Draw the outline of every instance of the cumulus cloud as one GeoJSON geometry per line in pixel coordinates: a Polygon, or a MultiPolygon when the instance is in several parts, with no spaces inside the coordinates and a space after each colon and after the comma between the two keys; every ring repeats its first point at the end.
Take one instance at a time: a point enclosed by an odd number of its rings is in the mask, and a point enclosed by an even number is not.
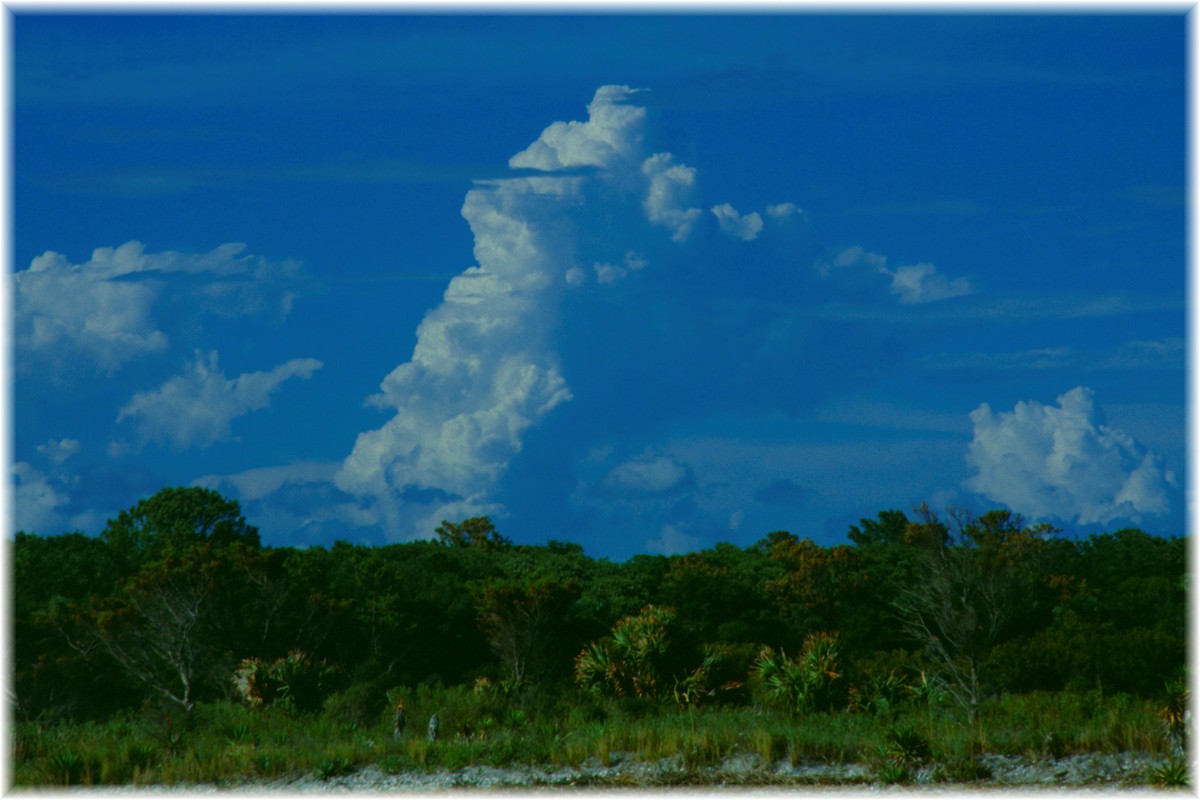
{"type": "Polygon", "coordinates": [[[36,447],[37,451],[51,463],[57,466],[61,466],[70,458],[80,452],[81,446],[79,441],[68,438],[58,440],[49,440],[45,443],[36,447]]]}
{"type": "Polygon", "coordinates": [[[887,257],[867,250],[861,246],[855,245],[842,250],[830,259],[819,262],[818,269],[821,274],[829,275],[841,269],[863,267],[890,278],[890,291],[903,304],[923,304],[974,293],[974,288],[966,278],[949,278],[940,272],[930,263],[903,265],[893,270],[887,267],[887,257]]]}
{"type": "MultiPolygon", "coordinates": [[[[830,263],[835,267],[842,268],[864,265],[871,267],[881,272],[885,271],[887,261],[885,256],[866,250],[862,246],[856,245],[844,249],[835,256],[830,263]]],[[[824,271],[828,272],[828,264],[823,264],[824,271]]]]}
{"type": "Polygon", "coordinates": [[[711,210],[716,217],[721,231],[731,236],[747,241],[753,241],[763,229],[763,219],[756,211],[742,217],[730,203],[714,206],[711,210]]]}
{"type": "Polygon", "coordinates": [[[68,504],[69,498],[57,483],[27,462],[22,461],[14,464],[10,471],[14,479],[12,499],[14,529],[33,533],[54,534],[62,532],[64,518],[60,509],[68,504]]]}
{"type": "Polygon", "coordinates": [[[791,202],[784,202],[784,203],[769,205],[766,208],[768,218],[777,223],[783,223],[788,221],[797,216],[803,218],[804,214],[803,210],[791,202]]]}
{"type": "Polygon", "coordinates": [[[58,370],[75,369],[81,357],[105,374],[113,374],[129,361],[166,351],[170,338],[156,317],[156,310],[165,303],[190,316],[198,311],[229,316],[274,312],[286,316],[296,295],[299,265],[293,262],[276,262],[243,254],[244,244],[224,244],[207,253],[189,254],[174,252],[148,253],[140,242],[132,241],[118,247],[96,249],[87,263],[73,264],[64,255],[50,251],[34,259],[29,268],[14,274],[15,340],[19,367],[29,368],[27,357],[58,370]]]}
{"type": "Polygon", "coordinates": [[[931,302],[969,294],[974,290],[965,278],[951,279],[937,272],[936,268],[930,263],[902,266],[890,274],[892,278],[891,292],[899,297],[899,301],[904,304],[914,304],[931,302]]]}
{"type": "Polygon", "coordinates": [[[642,204],[648,218],[652,223],[668,228],[672,233],[672,241],[685,242],[702,213],[701,209],[687,206],[687,202],[694,188],[696,176],[696,169],[675,162],[674,156],[668,153],[658,153],[645,160],[641,168],[642,174],[649,179],[649,188],[642,204]]]}
{"type": "Polygon", "coordinates": [[[441,305],[430,311],[419,326],[412,358],[389,374],[368,403],[395,415],[380,428],[362,433],[335,478],[339,488],[367,501],[390,537],[405,539],[430,536],[442,518],[456,519],[501,511],[487,496],[521,446],[525,431],[571,395],[552,348],[551,331],[559,274],[578,275],[562,268],[557,228],[546,221],[548,199],[572,203],[579,197],[578,178],[496,180],[469,191],[462,212],[474,234],[477,265],[451,280],[441,305]]]}
{"type": "Polygon", "coordinates": [[[604,479],[603,485],[606,490],[620,494],[644,496],[654,496],[668,494],[680,488],[692,479],[690,471],[670,456],[665,455],[643,454],[643,455],[620,464],[613,468],[604,479]]]}
{"type": "Polygon", "coordinates": [[[230,380],[219,370],[218,355],[214,350],[206,356],[196,350],[196,358],[189,371],[169,379],[157,389],[136,394],[119,412],[117,422],[132,420],[136,426],[140,445],[153,441],[170,443],[174,448],[206,447],[230,437],[232,420],[269,405],[271,394],[285,381],[294,377],[309,379],[323,364],[312,358],[293,359],[265,372],[246,373],[230,380]]]}
{"type": "Polygon", "coordinates": [[[1035,401],[1018,402],[1012,411],[996,413],[985,403],[970,414],[975,433],[967,453],[967,462],[978,473],[967,482],[967,487],[1033,518],[1056,517],[1085,524],[1104,524],[1116,518],[1137,521],[1144,515],[1162,515],[1169,511],[1168,488],[1175,485],[1174,475],[1162,467],[1161,460],[1124,432],[1106,425],[1102,413],[1095,407],[1093,390],[1079,386],[1057,398],[1058,406],[1047,406],[1035,401]]]}
{"type": "Polygon", "coordinates": [[[669,524],[662,527],[659,537],[646,542],[647,552],[668,555],[682,554],[693,551],[699,548],[700,542],[699,538],[686,533],[686,525],[680,524],[669,524]]]}
{"type": "MultiPolygon", "coordinates": [[[[642,270],[646,265],[645,258],[633,251],[627,251],[622,264],[616,265],[605,262],[593,264],[593,269],[596,275],[597,284],[605,285],[613,284],[625,277],[632,271],[642,270]]],[[[571,276],[568,274],[568,282],[571,282],[571,276]]]]}
{"type": "Polygon", "coordinates": [[[643,107],[629,105],[625,102],[640,90],[614,85],[599,88],[587,108],[589,116],[587,121],[554,122],[544,130],[535,142],[509,160],[509,167],[554,171],[582,167],[606,168],[628,160],[640,149],[642,138],[642,127],[646,112],[643,107]]]}
{"type": "MultiPolygon", "coordinates": [[[[665,152],[644,153],[645,110],[634,102],[639,92],[626,86],[606,86],[594,93],[585,121],[555,122],[544,129],[535,142],[511,157],[509,167],[540,172],[479,182],[468,192],[461,211],[474,239],[474,264],[452,279],[439,304],[420,323],[411,357],[386,376],[368,404],[390,415],[379,427],[360,433],[334,479],[338,488],[361,501],[392,541],[430,536],[441,520],[506,512],[495,496],[499,481],[522,450],[528,431],[574,396],[561,367],[555,336],[565,298],[584,303],[585,292],[611,289],[649,268],[645,254],[668,238],[682,244],[704,213],[690,200],[696,188],[696,171],[665,152]]],[[[645,461],[614,472],[609,486],[601,479],[590,482],[581,494],[627,492],[621,502],[660,503],[652,487],[679,480],[670,463],[645,461]]]]}

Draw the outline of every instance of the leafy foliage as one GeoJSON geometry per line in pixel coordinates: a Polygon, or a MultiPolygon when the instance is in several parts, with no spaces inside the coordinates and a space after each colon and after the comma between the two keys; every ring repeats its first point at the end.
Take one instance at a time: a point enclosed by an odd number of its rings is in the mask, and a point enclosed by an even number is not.
{"type": "MultiPolygon", "coordinates": [[[[288,743],[268,744],[270,726],[321,725],[331,764],[387,757],[404,767],[521,758],[536,746],[567,761],[619,751],[673,751],[699,764],[735,746],[712,729],[685,742],[645,720],[655,715],[763,714],[780,721],[768,732],[753,731],[741,742],[773,758],[870,756],[893,728],[933,740],[941,729],[972,722],[970,736],[1019,752],[1077,752],[1084,742],[1179,753],[1190,699],[1175,681],[1187,659],[1187,542],[1126,530],[1071,541],[1002,510],[981,515],[885,511],[850,528],[848,544],[825,546],[780,530],[745,548],[727,544],[680,556],[641,555],[619,563],[590,558],[576,544],[516,545],[485,517],[443,524],[431,540],[369,548],[340,541],[331,547],[264,548],[235,503],[205,489],[168,489],[116,516],[100,537],[15,535],[12,543],[13,687],[16,762],[37,765],[37,782],[113,783],[151,774],[200,774],[203,760],[237,759],[245,774],[280,774],[296,762],[288,743]],[[56,749],[43,733],[85,722],[121,730],[122,749],[105,750],[92,741],[56,749]],[[219,742],[198,743],[190,766],[174,760],[206,725],[221,729],[219,742]],[[1021,730],[997,731],[1019,692],[1026,703],[1021,730]],[[794,732],[808,725],[826,737],[819,746],[799,743],[794,732]],[[1133,700],[1152,706],[1149,725],[1129,721],[1133,700]],[[425,741],[425,725],[435,713],[442,723],[438,742],[425,741]],[[402,703],[409,732],[394,736],[397,703],[402,703]]],[[[879,765],[908,780],[918,761],[908,758],[879,765]]]]}
{"type": "Polygon", "coordinates": [[[814,711],[827,711],[844,706],[847,698],[846,686],[840,662],[839,640],[836,634],[818,632],[809,635],[799,656],[790,659],[770,648],[763,648],[754,666],[754,675],[765,687],[768,700],[795,713],[814,711]]]}
{"type": "Polygon", "coordinates": [[[650,605],[636,615],[625,617],[617,622],[608,636],[587,646],[575,659],[575,681],[582,689],[624,697],[657,698],[663,692],[670,674],[672,650],[672,625],[676,619],[674,609],[650,605]]]}

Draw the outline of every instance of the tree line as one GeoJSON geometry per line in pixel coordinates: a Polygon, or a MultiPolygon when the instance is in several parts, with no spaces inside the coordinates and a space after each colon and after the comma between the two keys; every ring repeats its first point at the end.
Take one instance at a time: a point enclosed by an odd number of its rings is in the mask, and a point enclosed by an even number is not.
{"type": "Polygon", "coordinates": [[[578,544],[516,545],[485,517],[442,523],[433,539],[385,546],[265,547],[235,500],[195,487],[165,489],[111,519],[100,536],[16,534],[12,543],[13,693],[17,720],[92,721],[159,703],[188,712],[198,703],[234,699],[253,705],[287,703],[300,712],[318,709],[333,695],[367,719],[378,719],[395,687],[473,684],[505,691],[585,692],[649,704],[746,704],[762,699],[793,711],[873,708],[900,701],[901,690],[941,692],[972,720],[982,700],[999,694],[1078,689],[1157,697],[1186,667],[1187,540],[1155,537],[1133,528],[1073,540],[1002,509],[983,513],[885,510],[850,527],[847,544],[825,546],[788,532],[774,532],[746,548],[726,543],[681,556],[639,555],[620,563],[588,556],[578,544]]]}

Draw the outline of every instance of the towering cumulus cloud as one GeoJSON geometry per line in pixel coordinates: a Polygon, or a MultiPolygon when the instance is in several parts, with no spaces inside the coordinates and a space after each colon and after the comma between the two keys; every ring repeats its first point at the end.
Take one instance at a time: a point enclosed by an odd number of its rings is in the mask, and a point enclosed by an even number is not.
{"type": "Polygon", "coordinates": [[[594,181],[619,186],[619,191],[603,193],[606,202],[644,203],[649,181],[641,177],[644,109],[628,102],[636,90],[608,85],[598,90],[588,108],[587,122],[557,122],[547,127],[536,141],[509,161],[512,168],[536,170],[543,174],[480,182],[468,193],[461,212],[472,230],[476,263],[451,281],[439,306],[429,311],[420,325],[411,360],[392,371],[367,403],[394,415],[380,428],[362,433],[336,475],[336,484],[365,503],[391,540],[429,536],[441,520],[500,511],[492,496],[497,482],[521,447],[525,431],[573,396],[561,372],[552,332],[562,292],[579,286],[592,265],[627,262],[629,247],[612,241],[611,252],[585,252],[576,211],[586,202],[599,202],[588,189],[594,181]]]}
{"type": "Polygon", "coordinates": [[[1119,518],[1137,521],[1142,515],[1161,515],[1169,511],[1166,487],[1175,483],[1172,473],[1164,470],[1158,458],[1125,433],[1106,425],[1093,400],[1092,390],[1080,386],[1058,397],[1058,407],[1046,406],[1034,401],[1017,403],[1012,412],[994,413],[986,403],[971,413],[975,433],[966,460],[978,471],[967,486],[1032,517],[1056,516],[1064,520],[1075,519],[1082,524],[1105,523],[1119,518]]]}
{"type": "MultiPolygon", "coordinates": [[[[586,121],[554,122],[535,141],[508,161],[510,168],[537,173],[479,182],[468,192],[461,212],[473,233],[476,264],[452,280],[439,306],[428,312],[419,327],[412,358],[391,372],[367,403],[393,415],[381,428],[362,433],[334,479],[340,489],[357,497],[392,541],[430,536],[440,521],[502,511],[495,498],[496,483],[522,448],[525,432],[573,396],[562,372],[553,332],[564,292],[599,291],[652,265],[639,252],[647,237],[684,243],[703,212],[689,204],[696,171],[667,153],[644,153],[645,109],[634,102],[642,90],[607,85],[594,93],[586,121]],[[613,234],[612,220],[638,221],[613,234]],[[586,227],[604,226],[602,235],[586,227]]],[[[745,230],[762,220],[756,214],[736,219],[745,230]]]]}

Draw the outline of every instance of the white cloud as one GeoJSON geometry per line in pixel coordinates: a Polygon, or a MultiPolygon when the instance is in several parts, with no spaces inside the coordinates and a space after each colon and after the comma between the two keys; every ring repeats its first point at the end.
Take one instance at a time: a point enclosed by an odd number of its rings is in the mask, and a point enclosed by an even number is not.
{"type": "Polygon", "coordinates": [[[674,157],[668,153],[658,153],[646,159],[641,168],[642,174],[649,179],[649,186],[643,204],[648,219],[653,223],[671,229],[673,241],[682,242],[686,240],[695,224],[702,215],[701,209],[687,206],[687,201],[695,185],[696,169],[675,162],[674,157]]]}
{"type": "Polygon", "coordinates": [[[952,354],[939,354],[922,358],[921,362],[923,366],[936,369],[984,368],[989,369],[1061,369],[1069,366],[1076,357],[1072,348],[1064,346],[1057,346],[1005,353],[991,353],[975,352],[952,354]]]}
{"type": "Polygon", "coordinates": [[[609,490],[624,494],[645,495],[661,495],[677,489],[689,479],[690,473],[685,467],[668,455],[654,455],[648,453],[633,459],[622,463],[612,469],[604,479],[604,487],[609,490]]]}
{"type": "Polygon", "coordinates": [[[967,462],[978,473],[967,482],[967,487],[1030,517],[1074,519],[1083,524],[1104,523],[1120,518],[1137,521],[1144,515],[1160,515],[1169,512],[1168,487],[1176,484],[1172,473],[1163,469],[1160,459],[1123,431],[1107,426],[1093,401],[1094,393],[1086,387],[1078,387],[1058,397],[1058,407],[1043,405],[1035,401],[1018,402],[1012,412],[994,413],[986,403],[971,413],[975,436],[968,448],[967,462]]]}
{"type": "Polygon", "coordinates": [[[206,475],[192,481],[192,485],[214,488],[232,487],[237,493],[239,499],[248,501],[259,500],[278,491],[288,484],[331,483],[341,462],[304,461],[288,465],[250,469],[239,473],[227,475],[206,475]]]}
{"type": "Polygon", "coordinates": [[[56,466],[60,466],[73,456],[80,452],[81,446],[79,441],[68,438],[60,440],[49,440],[45,443],[37,446],[37,451],[50,462],[56,466]]]}
{"type": "Polygon", "coordinates": [[[969,426],[962,413],[952,413],[907,407],[860,397],[834,399],[816,411],[816,418],[823,423],[872,427],[881,429],[959,433],[965,432],[969,426]]]}
{"type": "Polygon", "coordinates": [[[711,208],[712,212],[717,218],[721,231],[729,235],[747,241],[753,241],[763,229],[763,219],[756,211],[744,216],[740,215],[731,204],[726,203],[711,208]]]}
{"type": "Polygon", "coordinates": [[[197,350],[196,360],[188,372],[170,379],[156,390],[138,393],[119,411],[117,421],[134,420],[141,445],[153,441],[167,442],[176,448],[206,447],[231,436],[231,420],[253,411],[268,407],[272,393],[285,381],[294,377],[309,379],[323,364],[315,359],[293,359],[266,372],[246,373],[228,380],[219,369],[217,352],[213,351],[206,357],[197,350]]]}
{"type": "Polygon", "coordinates": [[[646,541],[647,552],[668,555],[682,554],[699,549],[700,541],[697,537],[685,533],[686,525],[667,524],[663,526],[658,538],[646,541]]]}
{"type": "Polygon", "coordinates": [[[578,167],[592,167],[607,168],[632,157],[641,146],[642,128],[645,116],[645,108],[625,104],[626,100],[639,91],[626,86],[605,86],[598,89],[587,109],[590,118],[585,122],[574,121],[553,123],[545,129],[534,143],[508,160],[510,167],[554,171],[578,167]]]}
{"type": "Polygon", "coordinates": [[[995,369],[1061,369],[1069,367],[1092,370],[1137,369],[1183,369],[1187,343],[1181,338],[1173,337],[1156,341],[1129,341],[1115,348],[1090,352],[1077,350],[1067,346],[1054,346],[1013,352],[993,353],[974,352],[934,354],[920,359],[923,366],[936,369],[984,368],[995,369]]]}
{"type": "Polygon", "coordinates": [[[767,205],[766,210],[768,218],[777,223],[783,223],[788,221],[795,216],[804,217],[804,211],[791,202],[785,202],[779,204],[767,205]]]}
{"type": "MultiPolygon", "coordinates": [[[[643,154],[644,109],[631,104],[636,92],[625,86],[598,89],[588,108],[588,120],[549,124],[534,143],[509,159],[510,167],[539,170],[545,174],[480,181],[468,192],[461,212],[474,236],[475,264],[452,280],[439,305],[428,312],[418,328],[412,357],[394,369],[367,403],[391,415],[379,427],[360,433],[335,478],[336,487],[361,501],[392,541],[428,537],[441,520],[505,512],[495,495],[500,480],[522,448],[528,431],[573,396],[561,369],[556,341],[563,301],[583,302],[584,292],[630,281],[648,266],[645,251],[660,244],[663,227],[674,241],[684,241],[704,212],[690,203],[697,170],[677,162],[670,153],[643,154]]],[[[662,498],[642,495],[635,502],[658,503],[662,498]]],[[[587,485],[603,491],[601,479],[587,485]]]]}
{"type": "Polygon", "coordinates": [[[54,481],[27,462],[15,463],[11,470],[14,480],[12,499],[14,529],[31,533],[54,534],[61,533],[65,521],[60,509],[69,503],[69,498],[54,481]]]}
{"type": "Polygon", "coordinates": [[[439,306],[429,312],[419,326],[412,358],[383,379],[380,392],[367,400],[372,406],[396,412],[381,428],[361,433],[335,479],[339,488],[368,502],[390,538],[407,539],[430,536],[442,518],[450,519],[496,513],[502,509],[486,497],[521,447],[525,431],[571,395],[559,369],[550,334],[559,283],[552,276],[565,273],[568,281],[579,281],[580,272],[563,271],[556,227],[545,223],[545,215],[556,207],[546,199],[574,202],[579,196],[577,178],[523,178],[491,182],[469,191],[462,212],[474,232],[477,264],[452,280],[439,306]]]}
{"type": "Polygon", "coordinates": [[[902,266],[890,274],[892,278],[891,290],[903,304],[914,304],[932,302],[973,293],[970,283],[964,278],[950,279],[939,273],[931,263],[902,266]]]}
{"type": "MultiPolygon", "coordinates": [[[[627,251],[622,265],[616,265],[605,262],[593,264],[593,270],[596,275],[597,283],[603,285],[610,285],[624,278],[632,271],[637,271],[646,267],[646,261],[641,255],[633,251],[627,251]]],[[[572,282],[572,276],[568,273],[568,283],[572,282]]],[[[578,283],[582,283],[586,279],[582,277],[578,279],[578,283]]]]}
{"type": "Polygon", "coordinates": [[[881,272],[885,271],[886,263],[886,257],[866,250],[861,246],[856,245],[844,249],[835,256],[832,261],[833,266],[841,268],[863,265],[874,268],[881,272]]]}
{"type": "Polygon", "coordinates": [[[598,283],[603,285],[608,284],[612,284],[624,277],[627,273],[626,269],[607,263],[598,263],[593,266],[598,283]]]}
{"type": "Polygon", "coordinates": [[[830,260],[819,262],[817,266],[819,273],[829,276],[835,269],[864,267],[891,278],[890,292],[897,296],[901,304],[923,304],[974,293],[974,289],[966,278],[948,278],[937,271],[932,263],[923,263],[901,266],[894,270],[887,268],[887,257],[855,245],[841,250],[830,260]]]}
{"type": "Polygon", "coordinates": [[[309,544],[326,544],[335,538],[363,544],[378,544],[382,541],[375,516],[334,485],[333,479],[342,462],[302,461],[286,465],[256,468],[233,474],[203,476],[192,481],[192,486],[203,486],[237,498],[246,517],[253,520],[262,535],[264,543],[303,547],[309,544]]]}
{"type": "Polygon", "coordinates": [[[1174,337],[1158,341],[1129,341],[1115,351],[1098,360],[1096,367],[1102,369],[1180,369],[1185,366],[1186,344],[1183,339],[1174,337]]]}
{"type": "Polygon", "coordinates": [[[229,316],[270,312],[286,314],[296,293],[292,288],[300,272],[295,262],[275,262],[243,254],[244,244],[225,244],[201,255],[175,252],[148,253],[140,242],[132,241],[115,248],[98,248],[87,263],[73,264],[63,255],[50,251],[34,259],[28,269],[14,274],[15,342],[19,355],[50,364],[57,371],[75,371],[80,355],[102,372],[111,375],[132,360],[166,351],[170,338],[155,318],[156,309],[165,303],[190,316],[198,311],[229,316]]]}
{"type": "Polygon", "coordinates": [[[71,265],[64,256],[48,252],[32,261],[30,269],[15,274],[15,343],[18,351],[50,355],[65,347],[89,357],[103,371],[110,374],[131,359],[164,351],[169,344],[166,334],[157,329],[150,313],[161,287],[159,282],[129,282],[114,280],[122,275],[95,259],[83,265],[71,265]]]}
{"type": "Polygon", "coordinates": [[[584,285],[588,280],[586,271],[582,267],[574,266],[567,270],[565,274],[565,279],[568,285],[575,287],[584,285]]]}

